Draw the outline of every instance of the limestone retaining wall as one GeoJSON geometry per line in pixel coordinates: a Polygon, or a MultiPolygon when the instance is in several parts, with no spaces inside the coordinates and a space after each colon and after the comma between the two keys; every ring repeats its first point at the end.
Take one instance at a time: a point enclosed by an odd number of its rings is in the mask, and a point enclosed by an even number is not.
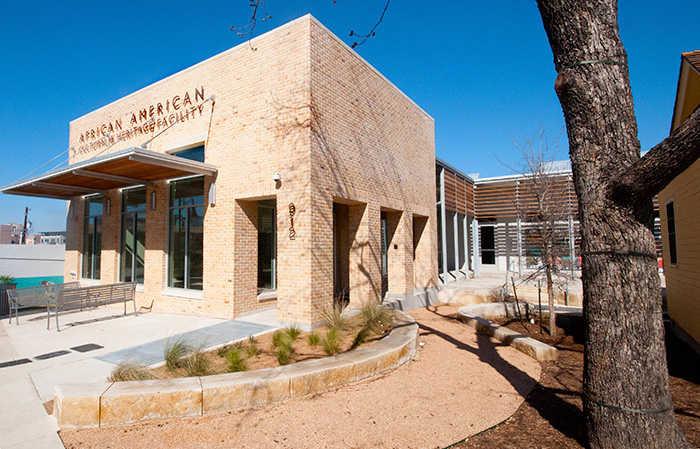
{"type": "Polygon", "coordinates": [[[69,384],[56,386],[54,398],[54,414],[61,428],[97,427],[126,424],[151,419],[207,415],[213,413],[257,406],[322,392],[352,382],[364,379],[399,366],[415,357],[418,335],[418,327],[413,318],[396,310],[395,327],[389,335],[373,345],[336,356],[267,369],[202,377],[128,382],[69,384]]]}
{"type": "MultiPolygon", "coordinates": [[[[479,304],[460,307],[459,312],[464,322],[474,328],[478,332],[492,337],[505,344],[512,346],[527,355],[539,361],[555,360],[559,358],[557,349],[530,337],[523,335],[504,326],[497,325],[486,318],[509,317],[515,316],[515,303],[491,303],[489,304],[479,304]]],[[[534,310],[531,304],[520,303],[520,311],[524,316],[527,309],[534,310]]]]}

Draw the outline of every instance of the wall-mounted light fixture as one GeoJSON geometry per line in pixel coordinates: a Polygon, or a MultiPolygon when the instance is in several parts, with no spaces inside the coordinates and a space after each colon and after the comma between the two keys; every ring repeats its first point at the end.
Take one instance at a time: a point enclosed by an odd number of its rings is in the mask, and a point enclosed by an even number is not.
{"type": "Polygon", "coordinates": [[[106,215],[110,215],[111,213],[111,199],[109,198],[108,197],[105,201],[105,211],[106,215]]]}
{"type": "Polygon", "coordinates": [[[278,182],[280,182],[282,180],[282,176],[280,172],[275,172],[273,176],[273,181],[278,182]]]}
{"type": "Polygon", "coordinates": [[[153,211],[157,210],[156,209],[156,194],[155,190],[153,191],[151,191],[150,200],[150,209],[153,211]]]}
{"type": "Polygon", "coordinates": [[[216,202],[216,183],[212,182],[209,187],[208,202],[210,206],[215,206],[216,202]]]}

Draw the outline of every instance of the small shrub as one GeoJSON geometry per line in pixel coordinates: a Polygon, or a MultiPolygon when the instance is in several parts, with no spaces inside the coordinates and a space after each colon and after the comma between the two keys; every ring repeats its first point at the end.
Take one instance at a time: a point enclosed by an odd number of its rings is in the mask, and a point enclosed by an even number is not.
{"type": "Polygon", "coordinates": [[[308,334],[307,339],[309,345],[313,347],[317,346],[320,344],[321,338],[320,334],[317,331],[313,331],[308,334]]]}
{"type": "Polygon", "coordinates": [[[287,335],[291,340],[292,341],[296,340],[301,333],[301,329],[296,325],[295,325],[290,326],[285,328],[285,332],[287,335]]]}
{"type": "Polygon", "coordinates": [[[155,378],[154,374],[144,365],[136,362],[122,361],[113,369],[107,381],[114,382],[148,380],[155,378]]]}
{"type": "Polygon", "coordinates": [[[393,325],[393,312],[387,308],[382,306],[379,302],[371,301],[365,301],[361,306],[361,315],[364,328],[368,328],[371,332],[378,333],[382,333],[383,327],[387,327],[393,325]]]}
{"type": "Polygon", "coordinates": [[[204,345],[199,345],[201,346],[192,349],[185,359],[183,359],[182,365],[188,377],[206,376],[209,370],[209,361],[204,350],[204,345]]]}
{"type": "Polygon", "coordinates": [[[288,365],[291,360],[291,355],[292,351],[291,349],[291,345],[285,345],[283,344],[277,348],[277,360],[280,365],[288,365]]]}
{"type": "Polygon", "coordinates": [[[225,357],[229,364],[228,371],[231,372],[237,372],[246,371],[248,368],[246,359],[243,356],[240,349],[233,347],[231,347],[225,355],[225,357]]]}
{"type": "Polygon", "coordinates": [[[16,279],[12,276],[8,275],[0,275],[0,284],[13,283],[15,280],[16,279]]]}
{"type": "Polygon", "coordinates": [[[368,338],[370,333],[370,329],[366,327],[363,327],[357,331],[353,339],[352,346],[351,344],[351,349],[355,349],[356,348],[363,344],[367,339],[368,338]]]}
{"type": "Polygon", "coordinates": [[[182,336],[176,336],[178,337],[169,338],[166,343],[164,351],[164,358],[166,363],[166,367],[170,372],[182,366],[182,360],[189,351],[189,347],[182,336]]]}
{"type": "Polygon", "coordinates": [[[330,329],[345,330],[348,326],[348,320],[343,316],[343,312],[345,308],[342,304],[335,303],[326,307],[321,310],[321,314],[326,322],[327,327],[330,329]]]}
{"type": "Polygon", "coordinates": [[[336,328],[330,328],[327,333],[325,337],[322,342],[323,348],[325,353],[329,356],[335,355],[339,352],[340,348],[340,339],[339,330],[336,328]]]}
{"type": "Polygon", "coordinates": [[[251,345],[257,345],[259,342],[252,334],[248,336],[248,344],[251,345]]]}

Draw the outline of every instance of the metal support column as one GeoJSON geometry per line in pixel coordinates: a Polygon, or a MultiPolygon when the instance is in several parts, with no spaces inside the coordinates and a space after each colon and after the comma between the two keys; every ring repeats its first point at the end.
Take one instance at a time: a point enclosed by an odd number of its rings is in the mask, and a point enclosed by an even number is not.
{"type": "Polygon", "coordinates": [[[441,166],[440,177],[440,202],[441,224],[441,229],[443,272],[443,283],[448,283],[448,269],[447,264],[448,260],[447,255],[447,246],[446,223],[445,193],[445,168],[441,166]]]}
{"type": "Polygon", "coordinates": [[[480,266],[481,264],[479,256],[479,226],[478,221],[475,217],[472,221],[472,246],[473,268],[475,277],[479,277],[480,273],[480,266]]]}
{"type": "Polygon", "coordinates": [[[572,178],[568,176],[567,183],[568,198],[567,199],[569,211],[569,217],[568,223],[569,239],[570,271],[573,280],[574,277],[574,272],[575,244],[574,227],[573,218],[572,195],[572,178]]]}
{"type": "Polygon", "coordinates": [[[517,230],[517,241],[518,263],[518,270],[519,278],[523,278],[522,255],[522,231],[520,214],[519,191],[519,187],[520,181],[516,181],[516,206],[517,220],[516,224],[517,230]]]}
{"type": "Polygon", "coordinates": [[[459,237],[458,216],[459,214],[455,211],[453,219],[453,234],[455,257],[455,280],[459,279],[460,270],[459,255],[459,237]]]}
{"type": "Polygon", "coordinates": [[[569,230],[568,228],[569,234],[569,245],[570,267],[572,280],[574,276],[574,268],[575,248],[575,244],[574,227],[573,218],[570,214],[569,218],[568,223],[569,230]]]}
{"type": "Polygon", "coordinates": [[[468,278],[468,272],[469,268],[468,263],[470,251],[469,253],[469,243],[468,222],[468,218],[465,214],[463,222],[463,229],[464,241],[463,239],[465,257],[464,264],[465,274],[465,278],[468,278]]]}
{"type": "Polygon", "coordinates": [[[523,253],[522,242],[522,237],[521,220],[519,216],[516,223],[517,225],[517,241],[518,263],[518,270],[519,278],[523,278],[523,266],[522,261],[523,256],[522,251],[523,253]]]}

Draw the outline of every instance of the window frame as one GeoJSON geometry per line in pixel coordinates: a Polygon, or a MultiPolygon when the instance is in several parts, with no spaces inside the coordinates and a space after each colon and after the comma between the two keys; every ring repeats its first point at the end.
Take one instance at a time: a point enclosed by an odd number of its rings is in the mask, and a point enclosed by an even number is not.
{"type": "Polygon", "coordinates": [[[267,200],[261,200],[257,202],[258,212],[257,216],[258,238],[257,272],[257,288],[258,294],[263,293],[276,291],[277,287],[277,280],[278,276],[277,271],[277,241],[278,237],[277,230],[277,198],[271,198],[267,200]],[[260,262],[261,258],[260,249],[260,225],[260,209],[265,209],[272,212],[271,241],[270,268],[270,282],[271,288],[261,287],[260,272],[260,262]],[[274,205],[265,204],[270,201],[274,201],[274,205]]]}
{"type": "Polygon", "coordinates": [[[100,194],[96,195],[91,195],[83,197],[83,208],[81,265],[80,269],[81,279],[92,280],[100,280],[101,274],[102,227],[104,214],[104,203],[105,197],[100,194]],[[87,246],[87,230],[89,221],[93,221],[93,231],[91,240],[92,253],[86,256],[87,246]],[[93,203],[101,203],[100,214],[90,214],[90,204],[93,203]],[[88,271],[86,263],[91,264],[88,271]],[[99,242],[99,252],[95,251],[98,245],[99,242]],[[97,232],[98,226],[99,219],[99,233],[97,232]],[[89,262],[85,259],[88,258],[89,262]]]}
{"type": "MultiPolygon", "coordinates": [[[[165,269],[165,288],[172,291],[200,293],[204,290],[204,217],[206,213],[207,200],[206,181],[204,175],[191,175],[173,179],[168,181],[167,224],[167,253],[165,269]],[[189,255],[190,251],[189,240],[190,219],[186,219],[185,240],[185,252],[183,260],[183,287],[178,287],[173,285],[173,281],[171,264],[174,263],[173,258],[172,237],[173,239],[172,218],[173,209],[186,209],[188,218],[190,209],[202,207],[202,272],[201,289],[191,287],[189,255]],[[200,203],[182,206],[173,206],[172,190],[173,184],[182,181],[197,179],[202,178],[202,202],[200,203]]],[[[188,152],[201,146],[203,159],[206,159],[206,148],[203,142],[199,142],[173,151],[169,151],[168,154],[180,157],[178,154],[188,152]]],[[[185,159],[196,160],[191,158],[185,159]]]]}
{"type": "Polygon", "coordinates": [[[124,233],[125,216],[131,215],[132,223],[136,231],[138,220],[138,215],[143,213],[144,219],[144,252],[145,250],[146,227],[148,196],[148,192],[145,185],[141,185],[123,189],[121,190],[120,203],[120,232],[119,255],[119,278],[120,282],[135,282],[139,285],[145,284],[145,253],[143,262],[144,268],[144,279],[139,282],[135,275],[137,257],[136,255],[138,246],[137,237],[138,233],[134,232],[133,238],[134,242],[134,252],[132,253],[131,276],[131,281],[126,281],[123,264],[124,260],[125,231],[124,233]],[[125,211],[125,194],[134,190],[143,190],[145,198],[143,208],[137,210],[125,211]]]}
{"type": "Polygon", "coordinates": [[[666,231],[669,245],[668,246],[669,266],[678,266],[678,257],[677,234],[676,226],[675,207],[675,203],[673,199],[666,202],[666,231]],[[669,221],[669,209],[671,212],[671,216],[669,221]],[[673,226],[673,232],[671,229],[673,226]]]}

